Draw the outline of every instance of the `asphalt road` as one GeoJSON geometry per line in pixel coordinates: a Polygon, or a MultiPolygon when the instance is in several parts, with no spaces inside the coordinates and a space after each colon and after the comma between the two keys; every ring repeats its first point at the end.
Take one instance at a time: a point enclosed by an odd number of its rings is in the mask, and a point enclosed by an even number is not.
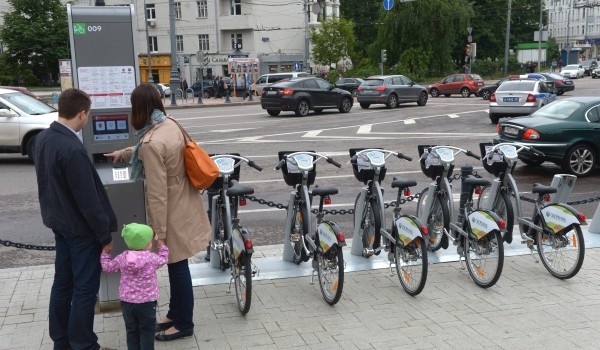
{"type": "MultiPolygon", "coordinates": [[[[326,111],[320,115],[311,114],[304,118],[298,118],[291,112],[285,112],[276,117],[271,117],[257,105],[171,110],[172,114],[209,153],[237,152],[256,161],[264,170],[260,172],[245,166],[241,170],[241,181],[255,188],[255,197],[286,205],[292,188],[285,184],[280,171],[275,171],[278,151],[314,150],[331,156],[344,165],[339,169],[324,162],[317,164],[317,184],[337,187],[340,193],[333,197],[333,209],[351,209],[362,185],[353,175],[351,167],[347,162],[349,158],[348,149],[355,147],[380,147],[401,152],[414,158],[413,163],[390,158],[387,163],[388,173],[383,185],[387,202],[396,198],[389,185],[394,175],[418,181],[415,193],[426,187],[430,180],[422,174],[418,161],[417,144],[448,144],[468,149],[479,154],[479,142],[490,142],[496,132],[496,126],[490,123],[487,113],[488,102],[476,97],[465,98],[454,96],[430,98],[424,108],[409,103],[391,111],[382,106],[373,106],[365,111],[356,103],[349,114],[341,114],[336,111],[326,111]]],[[[0,239],[35,245],[53,245],[53,235],[41,222],[34,169],[26,158],[16,155],[0,155],[0,239]]],[[[241,208],[240,221],[251,231],[255,245],[282,244],[286,216],[285,211],[248,201],[248,205],[241,208]]],[[[47,264],[53,262],[53,252],[8,248],[0,246],[0,268],[47,264]]],[[[550,184],[554,175],[562,172],[558,166],[548,163],[536,168],[519,165],[514,174],[521,192],[527,196],[534,182],[550,184]]],[[[571,199],[575,201],[600,196],[600,169],[593,176],[577,180],[571,199]]],[[[600,81],[586,77],[575,82],[576,90],[561,97],[592,95],[600,96],[600,81]]],[[[481,176],[492,178],[483,168],[480,161],[461,155],[456,158],[456,168],[470,163],[481,176]]],[[[332,217],[350,237],[353,231],[352,215],[346,214],[332,217]]],[[[597,202],[575,206],[590,219],[598,206],[597,202]]],[[[415,213],[415,203],[408,203],[404,208],[409,213],[415,213]]],[[[524,203],[525,210],[530,209],[530,204],[524,203]]]]}

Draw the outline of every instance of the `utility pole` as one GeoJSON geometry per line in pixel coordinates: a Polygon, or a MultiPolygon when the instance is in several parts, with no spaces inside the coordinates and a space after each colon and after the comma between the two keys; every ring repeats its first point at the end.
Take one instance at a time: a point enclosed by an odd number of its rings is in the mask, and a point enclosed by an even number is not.
{"type": "MultiPolygon", "coordinates": [[[[539,27],[538,46],[538,72],[541,72],[541,49],[542,33],[543,29],[542,20],[543,20],[542,16],[542,12],[543,4],[542,5],[543,0],[540,0],[540,12],[539,27]]],[[[546,57],[546,60],[548,60],[548,57],[546,57]]]]}
{"type": "Polygon", "coordinates": [[[176,43],[175,20],[175,11],[174,0],[168,0],[169,8],[170,35],[171,51],[171,73],[170,78],[171,100],[171,106],[177,106],[176,95],[180,88],[180,80],[176,65],[177,65],[177,52],[176,43]]]}
{"type": "Polygon", "coordinates": [[[505,48],[504,69],[504,76],[508,75],[508,68],[509,48],[510,28],[511,14],[512,0],[508,0],[508,7],[507,20],[505,38],[505,48]]]}
{"type": "Polygon", "coordinates": [[[573,0],[571,0],[571,6],[569,10],[568,11],[567,30],[566,45],[566,52],[567,52],[566,56],[566,60],[565,65],[568,65],[569,63],[570,52],[571,50],[569,39],[570,33],[570,22],[571,14],[573,6],[573,0]]]}
{"type": "Polygon", "coordinates": [[[151,53],[150,46],[148,30],[148,14],[146,6],[146,0],[144,0],[144,12],[145,30],[147,46],[147,51],[148,69],[149,75],[148,79],[148,83],[153,84],[154,84],[152,69],[150,51],[151,53]]]}
{"type": "Polygon", "coordinates": [[[309,50],[310,41],[309,38],[309,24],[308,17],[309,13],[308,4],[308,0],[304,0],[304,16],[305,34],[305,38],[303,68],[304,71],[310,73],[309,64],[308,66],[309,50]]]}

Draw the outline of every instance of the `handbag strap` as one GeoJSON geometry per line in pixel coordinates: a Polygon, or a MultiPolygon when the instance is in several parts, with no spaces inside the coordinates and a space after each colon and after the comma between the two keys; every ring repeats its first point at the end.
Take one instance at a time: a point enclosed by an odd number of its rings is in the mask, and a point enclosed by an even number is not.
{"type": "Polygon", "coordinates": [[[184,136],[184,140],[187,144],[187,142],[192,140],[190,136],[185,130],[174,118],[170,117],[167,118],[171,120],[179,127],[179,128],[184,136]]]}

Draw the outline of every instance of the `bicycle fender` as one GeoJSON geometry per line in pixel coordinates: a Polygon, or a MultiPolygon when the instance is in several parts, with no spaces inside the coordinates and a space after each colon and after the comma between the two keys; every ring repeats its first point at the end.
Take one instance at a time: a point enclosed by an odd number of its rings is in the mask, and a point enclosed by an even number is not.
{"type": "Polygon", "coordinates": [[[342,232],[338,225],[334,222],[324,221],[317,227],[317,231],[319,240],[319,244],[323,252],[324,253],[328,251],[335,245],[342,247],[346,245],[345,241],[339,243],[337,234],[342,232]]]}
{"type": "Polygon", "coordinates": [[[541,208],[542,217],[547,226],[554,234],[558,233],[574,224],[585,224],[585,222],[581,222],[577,215],[579,212],[572,207],[568,205],[560,203],[551,203],[541,208]]]}
{"type": "Polygon", "coordinates": [[[422,233],[422,228],[427,227],[418,218],[413,216],[407,215],[403,215],[396,220],[394,224],[397,234],[397,239],[405,246],[409,245],[414,240],[419,237],[424,237],[427,235],[422,233]]]}
{"type": "Polygon", "coordinates": [[[493,212],[488,210],[480,209],[474,211],[468,215],[468,219],[470,224],[471,232],[479,239],[483,238],[490,233],[494,231],[502,231],[499,227],[497,222],[501,218],[493,212]]]}
{"type": "Polygon", "coordinates": [[[244,243],[245,239],[250,239],[250,234],[247,229],[242,227],[243,228],[236,228],[232,230],[233,252],[236,261],[243,252],[249,253],[253,253],[253,249],[246,250],[244,243]]]}

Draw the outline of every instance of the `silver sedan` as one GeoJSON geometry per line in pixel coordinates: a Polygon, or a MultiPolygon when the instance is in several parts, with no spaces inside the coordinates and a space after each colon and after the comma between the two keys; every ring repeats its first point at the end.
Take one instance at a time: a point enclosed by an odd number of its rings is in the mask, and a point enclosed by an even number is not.
{"type": "Polygon", "coordinates": [[[543,81],[533,80],[513,80],[502,83],[498,88],[495,93],[491,95],[489,105],[489,117],[492,123],[497,123],[501,117],[508,117],[529,115],[543,106],[553,102],[556,98],[555,92],[550,90],[543,81]]]}

